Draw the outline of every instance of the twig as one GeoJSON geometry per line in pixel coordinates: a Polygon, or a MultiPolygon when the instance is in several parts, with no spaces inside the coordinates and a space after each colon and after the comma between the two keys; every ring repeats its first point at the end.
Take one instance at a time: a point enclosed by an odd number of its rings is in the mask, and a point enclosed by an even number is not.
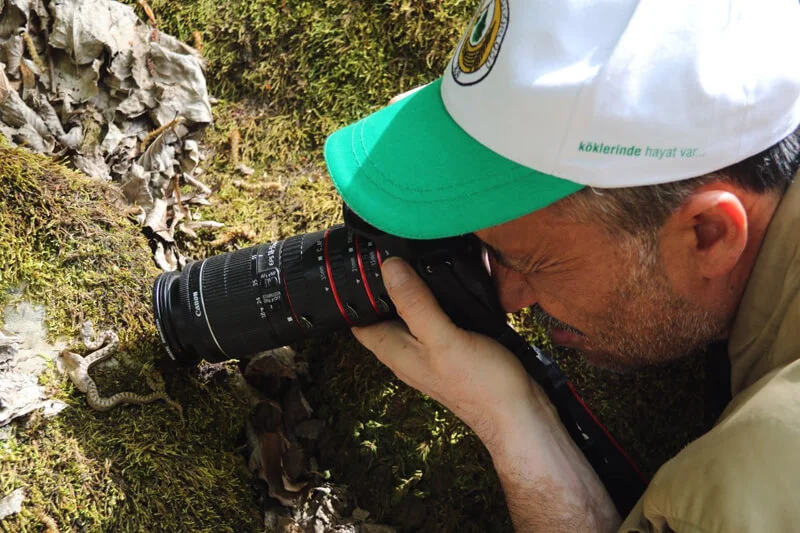
{"type": "Polygon", "coordinates": [[[203,42],[202,33],[196,30],[192,32],[193,42],[194,47],[198,53],[202,53],[203,47],[203,42]]]}
{"type": "Polygon", "coordinates": [[[164,132],[178,125],[184,121],[183,116],[179,116],[174,119],[168,123],[163,125],[149,133],[143,139],[140,144],[140,153],[145,151],[146,147],[151,141],[164,132]]]}
{"type": "Polygon", "coordinates": [[[144,9],[146,15],[151,26],[157,27],[157,22],[154,13],[152,9],[147,2],[147,0],[137,0],[137,4],[144,9]]]}
{"type": "MultiPolygon", "coordinates": [[[[48,46],[45,47],[48,63],[50,79],[50,89],[52,93],[56,93],[56,85],[54,65],[53,59],[48,46]]],[[[49,44],[50,38],[49,31],[45,24],[43,29],[45,37],[45,41],[49,44]]]]}
{"type": "Polygon", "coordinates": [[[20,70],[20,74],[23,82],[23,87],[30,90],[34,88],[36,84],[36,80],[34,72],[24,63],[26,62],[21,62],[19,66],[20,70]]]}
{"type": "Polygon", "coordinates": [[[37,51],[34,43],[32,38],[29,33],[25,32],[22,35],[29,54],[36,65],[39,68],[40,72],[44,72],[45,68],[45,65],[37,51]]]}
{"type": "Polygon", "coordinates": [[[256,193],[267,192],[275,192],[283,190],[283,185],[278,182],[267,182],[251,183],[239,180],[232,180],[232,185],[241,189],[246,192],[256,193]]]}
{"type": "Polygon", "coordinates": [[[183,177],[186,182],[190,185],[201,191],[202,193],[207,194],[211,194],[212,190],[206,185],[187,173],[183,173],[183,177]]]}
{"type": "Polygon", "coordinates": [[[46,528],[45,533],[59,533],[59,529],[54,519],[48,515],[43,512],[45,511],[40,511],[37,516],[40,521],[46,528]]]}
{"type": "Polygon", "coordinates": [[[234,128],[230,133],[230,160],[231,164],[234,168],[238,166],[239,162],[239,154],[241,138],[241,134],[237,128],[234,128]]]}
{"type": "Polygon", "coordinates": [[[224,224],[217,221],[204,221],[192,221],[183,223],[183,225],[188,227],[192,229],[206,228],[217,229],[224,227],[224,224]]]}
{"type": "Polygon", "coordinates": [[[209,248],[218,248],[229,244],[235,241],[243,240],[246,242],[254,242],[257,238],[257,234],[251,229],[249,225],[245,224],[243,226],[237,227],[225,232],[219,237],[210,243],[209,244],[209,248]]]}

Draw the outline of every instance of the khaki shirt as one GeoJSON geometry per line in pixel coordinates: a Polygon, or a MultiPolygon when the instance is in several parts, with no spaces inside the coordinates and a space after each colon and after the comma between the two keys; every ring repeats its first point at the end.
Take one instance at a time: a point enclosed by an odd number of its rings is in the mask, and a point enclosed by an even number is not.
{"type": "Polygon", "coordinates": [[[620,533],[669,532],[686,533],[737,532],[772,533],[800,531],[800,183],[790,187],[771,221],[737,314],[729,343],[733,398],[712,430],[689,445],[659,469],[641,499],[620,528],[620,533]]]}

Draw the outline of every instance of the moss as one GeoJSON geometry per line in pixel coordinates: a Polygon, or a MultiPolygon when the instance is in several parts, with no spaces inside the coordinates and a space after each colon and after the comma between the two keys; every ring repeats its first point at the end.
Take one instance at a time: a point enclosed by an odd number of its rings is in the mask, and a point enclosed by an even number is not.
{"type": "Polygon", "coordinates": [[[331,428],[324,442],[320,442],[320,465],[330,471],[332,481],[349,485],[356,496],[359,506],[369,511],[376,520],[393,525],[403,531],[470,532],[512,531],[503,494],[487,452],[471,431],[453,415],[434,401],[402,384],[370,354],[344,333],[326,341],[309,341],[302,350],[311,360],[312,377],[318,385],[308,396],[312,404],[321,406],[317,415],[328,420],[331,428]]]}
{"type": "MultiPolygon", "coordinates": [[[[85,398],[51,367],[40,379],[50,395],[66,402],[71,407],[56,418],[45,422],[36,415],[24,426],[16,426],[13,436],[0,444],[0,495],[22,486],[28,492],[23,512],[6,519],[2,526],[9,531],[35,531],[42,527],[41,512],[55,520],[64,530],[99,531],[232,531],[255,530],[260,522],[244,461],[235,447],[245,412],[244,402],[225,387],[209,387],[185,372],[165,372],[168,392],[185,406],[186,425],[182,427],[174,412],[162,404],[122,407],[103,415],[87,408],[85,398]]],[[[50,334],[73,339],[82,320],[91,319],[98,328],[116,328],[122,340],[118,363],[96,372],[101,391],[146,390],[146,378],[159,379],[163,363],[149,305],[149,292],[157,272],[148,246],[139,229],[127,219],[115,192],[105,184],[94,182],[43,157],[6,146],[0,149],[0,249],[4,250],[0,278],[0,301],[21,298],[46,305],[50,334]]]]}
{"type": "Polygon", "coordinates": [[[149,249],[139,230],[119,212],[126,212],[116,192],[109,187],[94,183],[54,162],[21,149],[10,149],[7,145],[0,150],[0,247],[4,251],[0,279],[0,305],[13,297],[12,288],[23,286],[26,298],[45,304],[48,310],[51,333],[56,336],[74,337],[82,320],[89,319],[122,329],[124,336],[137,337],[148,327],[148,317],[142,312],[149,295],[144,280],[151,280],[157,272],[149,258],[149,249]]]}
{"type": "Polygon", "coordinates": [[[193,0],[179,3],[155,0],[151,4],[165,30],[190,43],[195,30],[203,35],[203,53],[208,59],[208,78],[212,93],[225,100],[238,101],[246,98],[257,103],[261,110],[270,116],[269,133],[273,152],[281,162],[289,160],[301,152],[318,148],[323,137],[338,127],[384,105],[395,94],[439,77],[466,19],[472,14],[477,3],[458,0],[386,0],[378,2],[353,2],[346,0],[314,0],[255,2],[235,0],[226,3],[226,9],[219,11],[217,1],[193,0]]]}

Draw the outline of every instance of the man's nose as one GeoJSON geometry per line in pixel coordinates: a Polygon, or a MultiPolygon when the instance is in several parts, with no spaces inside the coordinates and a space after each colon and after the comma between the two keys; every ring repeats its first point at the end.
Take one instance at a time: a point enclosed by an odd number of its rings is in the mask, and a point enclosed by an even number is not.
{"type": "Polygon", "coordinates": [[[505,311],[511,313],[535,304],[537,300],[536,296],[529,283],[525,275],[509,269],[492,261],[492,276],[498,295],[499,300],[502,307],[505,311]]]}

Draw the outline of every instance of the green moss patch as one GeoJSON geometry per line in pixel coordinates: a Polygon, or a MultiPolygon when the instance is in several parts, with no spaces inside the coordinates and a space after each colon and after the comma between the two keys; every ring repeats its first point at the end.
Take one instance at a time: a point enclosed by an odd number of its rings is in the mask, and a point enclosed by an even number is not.
{"type": "Polygon", "coordinates": [[[472,14],[476,3],[457,0],[390,0],[366,3],[343,0],[258,1],[234,0],[226,3],[223,11],[213,0],[191,0],[179,3],[155,0],[151,4],[165,30],[188,42],[193,42],[192,33],[199,30],[203,39],[203,53],[208,59],[208,77],[212,95],[233,101],[249,98],[272,117],[265,129],[273,140],[275,153],[284,162],[298,151],[315,150],[325,136],[336,128],[384,105],[394,95],[440,76],[465,22],[472,14]]]}
{"type": "MultiPolygon", "coordinates": [[[[37,531],[44,525],[42,516],[49,516],[64,530],[97,531],[237,531],[257,529],[259,520],[249,476],[235,442],[242,425],[246,406],[226,387],[208,386],[185,372],[164,372],[168,392],[185,406],[185,427],[173,411],[161,403],[122,407],[105,414],[88,409],[84,396],[52,368],[40,378],[50,395],[68,403],[69,408],[51,421],[34,414],[25,426],[15,425],[11,438],[0,442],[0,495],[23,486],[28,494],[21,513],[5,519],[2,526],[10,531],[37,531]]],[[[93,372],[104,395],[124,390],[147,391],[146,379],[161,379],[163,360],[150,309],[150,291],[157,272],[141,230],[125,217],[126,209],[110,187],[78,175],[41,156],[6,147],[0,149],[0,247],[4,252],[0,278],[0,297],[4,302],[18,297],[46,305],[51,335],[74,340],[82,320],[92,320],[98,329],[113,328],[121,334],[122,346],[115,363],[93,372]]]]}

